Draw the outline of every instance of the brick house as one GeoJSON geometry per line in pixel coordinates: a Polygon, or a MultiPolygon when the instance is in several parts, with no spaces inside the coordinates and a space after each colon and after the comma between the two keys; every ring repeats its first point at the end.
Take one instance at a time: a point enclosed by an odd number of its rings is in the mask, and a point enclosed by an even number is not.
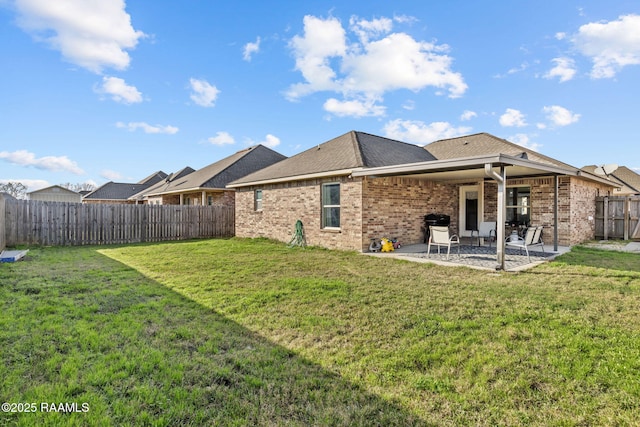
{"type": "Polygon", "coordinates": [[[227,183],[286,159],[284,155],[262,145],[256,145],[237,152],[230,156],[197,170],[186,168],[174,174],[169,175],[166,179],[132,196],[131,199],[138,199],[151,204],[200,205],[214,205],[233,206],[235,202],[235,191],[226,187],[227,183]]]}
{"type": "Polygon", "coordinates": [[[240,237],[269,237],[286,242],[291,238],[296,220],[302,220],[308,244],[326,247],[362,251],[367,250],[371,238],[396,237],[406,244],[423,243],[424,215],[431,213],[450,215],[452,231],[465,236],[482,221],[497,221],[502,217],[504,226],[498,236],[503,236],[510,228],[532,224],[545,226],[547,241],[551,235],[556,245],[572,245],[594,237],[595,196],[608,194],[616,186],[607,180],[486,133],[438,141],[423,147],[360,132],[352,131],[233,182],[228,187],[236,189],[236,235],[240,237]]]}
{"type": "Polygon", "coordinates": [[[120,183],[111,181],[106,183],[85,195],[82,199],[82,203],[105,204],[135,204],[139,202],[131,196],[153,186],[166,179],[167,175],[164,171],[159,171],[152,174],[136,183],[120,183]]]}

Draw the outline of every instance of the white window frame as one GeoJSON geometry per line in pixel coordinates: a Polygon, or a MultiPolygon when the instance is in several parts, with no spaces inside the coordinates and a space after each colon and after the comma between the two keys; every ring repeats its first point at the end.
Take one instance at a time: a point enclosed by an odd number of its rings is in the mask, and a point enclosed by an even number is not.
{"type": "Polygon", "coordinates": [[[254,211],[262,211],[263,209],[263,200],[264,194],[262,189],[255,189],[254,192],[254,211]]]}
{"type": "Polygon", "coordinates": [[[527,215],[529,224],[531,221],[531,185],[515,185],[513,186],[509,186],[508,189],[512,189],[529,188],[529,196],[524,201],[524,203],[520,204],[510,204],[513,200],[507,200],[507,206],[506,204],[507,213],[511,209],[516,209],[519,218],[524,215],[527,215]]]}
{"type": "Polygon", "coordinates": [[[321,228],[329,230],[339,230],[341,227],[341,207],[339,199],[337,204],[325,204],[324,195],[326,187],[333,186],[338,186],[338,196],[340,200],[341,186],[340,182],[328,182],[321,185],[321,228]],[[338,225],[326,225],[327,217],[325,213],[327,209],[335,209],[338,208],[338,225]]]}

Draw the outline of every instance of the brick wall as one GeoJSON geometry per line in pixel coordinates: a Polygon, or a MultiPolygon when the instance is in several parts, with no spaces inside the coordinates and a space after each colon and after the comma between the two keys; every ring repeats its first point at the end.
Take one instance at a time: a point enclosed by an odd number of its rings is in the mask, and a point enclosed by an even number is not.
{"type": "MultiPolygon", "coordinates": [[[[459,199],[459,184],[446,184],[399,177],[375,178],[356,178],[340,177],[279,184],[239,189],[236,194],[236,235],[240,237],[267,237],[287,242],[291,239],[299,218],[303,223],[308,244],[326,247],[361,251],[367,249],[371,238],[389,237],[398,239],[405,244],[423,243],[423,222],[425,214],[438,213],[450,215],[452,232],[458,233],[459,199]],[[321,225],[321,184],[327,182],[341,182],[341,227],[339,231],[322,230],[321,225]],[[263,210],[256,212],[254,208],[254,191],[257,187],[263,190],[263,210]]],[[[560,245],[571,245],[594,238],[594,223],[587,218],[595,216],[595,197],[599,194],[606,194],[606,187],[574,178],[559,177],[559,211],[558,226],[560,245]]],[[[531,186],[531,224],[545,226],[544,236],[547,243],[553,242],[554,206],[554,181],[552,177],[508,180],[507,186],[531,186]]],[[[497,217],[497,183],[487,180],[484,185],[484,221],[495,221],[497,217]]]]}
{"type": "Polygon", "coordinates": [[[267,237],[289,243],[295,230],[295,223],[299,218],[303,223],[307,244],[333,248],[361,250],[362,222],[362,179],[342,177],[318,179],[237,189],[236,198],[236,237],[267,237]],[[341,230],[322,230],[321,225],[321,183],[341,182],[341,230]],[[262,211],[254,211],[254,190],[258,188],[262,190],[262,211]]]}
{"type": "MultiPolygon", "coordinates": [[[[559,177],[558,186],[558,243],[563,246],[571,246],[595,238],[595,222],[588,217],[595,217],[595,197],[600,194],[607,194],[607,188],[603,185],[586,181],[573,177],[559,177]]],[[[545,226],[544,237],[545,243],[553,243],[554,209],[554,177],[539,178],[507,180],[507,186],[529,186],[531,190],[531,224],[545,226]]],[[[485,182],[484,220],[496,221],[497,216],[497,182],[485,182]]]]}
{"type": "Polygon", "coordinates": [[[596,197],[601,196],[608,195],[611,189],[601,184],[586,181],[575,178],[572,178],[568,189],[571,202],[571,208],[567,218],[570,224],[569,233],[571,244],[575,244],[595,238],[595,231],[596,197]]]}
{"type": "Polygon", "coordinates": [[[397,238],[404,244],[415,244],[424,242],[424,216],[430,213],[445,214],[451,216],[451,226],[453,230],[457,230],[458,206],[457,186],[406,178],[388,177],[386,178],[366,178],[363,182],[363,222],[362,249],[366,250],[370,243],[370,239],[383,237],[397,238]]]}
{"type": "Polygon", "coordinates": [[[457,223],[457,191],[455,186],[402,178],[352,178],[343,177],[334,179],[322,179],[271,185],[238,190],[236,194],[236,235],[240,237],[268,237],[287,242],[291,239],[297,218],[303,222],[307,244],[360,251],[367,250],[371,238],[396,237],[405,244],[421,243],[423,239],[423,220],[425,215],[432,212],[443,213],[451,216],[453,228],[457,223]],[[321,184],[327,182],[341,182],[341,226],[339,231],[321,230],[321,184]],[[262,189],[263,211],[254,211],[254,192],[256,188],[262,189]]]}

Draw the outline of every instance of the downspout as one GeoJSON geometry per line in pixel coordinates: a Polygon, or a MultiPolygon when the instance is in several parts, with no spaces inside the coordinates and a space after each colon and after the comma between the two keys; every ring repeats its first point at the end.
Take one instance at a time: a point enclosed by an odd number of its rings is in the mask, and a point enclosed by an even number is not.
{"type": "Polygon", "coordinates": [[[554,175],[554,251],[558,253],[558,226],[559,204],[559,180],[558,175],[554,175]]]}
{"type": "Polygon", "coordinates": [[[497,264],[496,269],[503,270],[505,269],[505,228],[506,206],[506,193],[505,189],[506,179],[506,169],[502,166],[499,173],[495,171],[492,164],[486,162],[485,167],[485,174],[496,181],[498,185],[497,200],[497,214],[496,237],[497,264]]]}

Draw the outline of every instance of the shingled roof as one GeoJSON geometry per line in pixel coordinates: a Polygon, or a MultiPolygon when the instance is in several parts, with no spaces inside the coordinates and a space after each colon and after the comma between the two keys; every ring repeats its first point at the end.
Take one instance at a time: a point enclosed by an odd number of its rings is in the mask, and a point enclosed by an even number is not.
{"type": "Polygon", "coordinates": [[[133,195],[141,191],[150,186],[150,184],[142,184],[124,183],[108,182],[86,195],[83,199],[96,200],[127,200],[133,195]]]}
{"type": "Polygon", "coordinates": [[[127,200],[132,196],[148,188],[166,178],[167,174],[162,171],[157,171],[136,183],[118,183],[111,181],[104,184],[95,190],[90,192],[83,196],[83,199],[96,200],[127,200]]]}
{"type": "Polygon", "coordinates": [[[274,165],[263,169],[232,182],[229,186],[233,187],[274,180],[293,180],[302,176],[325,173],[329,175],[342,171],[346,174],[352,169],[366,167],[374,167],[435,160],[435,157],[421,147],[415,145],[361,132],[351,131],[336,138],[330,140],[280,162],[274,165]]]}
{"type": "MultiPolygon", "coordinates": [[[[640,175],[632,170],[624,166],[620,166],[609,175],[608,174],[609,179],[615,180],[615,181],[628,188],[627,192],[634,193],[640,193],[640,175]]],[[[590,173],[595,174],[595,170],[597,169],[597,165],[588,165],[581,169],[590,173]]]]}
{"type": "Polygon", "coordinates": [[[572,167],[572,166],[532,150],[497,137],[487,133],[479,133],[466,136],[448,139],[439,140],[425,146],[424,149],[428,151],[439,160],[443,160],[487,155],[502,154],[516,157],[520,157],[540,163],[563,167],[572,167]]]}
{"type": "Polygon", "coordinates": [[[287,157],[262,145],[257,145],[240,151],[219,161],[204,167],[185,176],[177,177],[170,177],[168,184],[148,193],[147,196],[174,193],[203,189],[226,189],[226,185],[232,181],[284,160],[287,157]]]}
{"type": "Polygon", "coordinates": [[[194,169],[188,166],[187,166],[182,169],[174,173],[167,175],[160,181],[155,184],[150,186],[135,194],[129,197],[130,200],[143,200],[148,194],[152,194],[161,192],[169,186],[173,180],[181,178],[196,171],[194,169]]]}

